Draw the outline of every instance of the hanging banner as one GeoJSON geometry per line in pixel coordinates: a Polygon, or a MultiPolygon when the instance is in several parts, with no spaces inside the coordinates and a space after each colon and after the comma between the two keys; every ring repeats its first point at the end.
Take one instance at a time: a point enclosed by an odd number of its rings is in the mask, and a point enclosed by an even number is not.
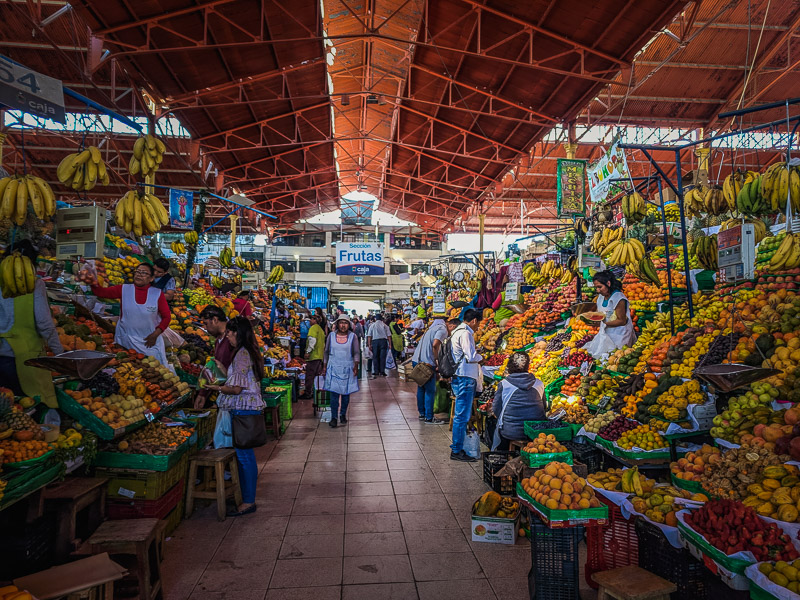
{"type": "Polygon", "coordinates": [[[384,243],[352,243],[338,242],[336,246],[336,275],[384,275],[384,243]]]}
{"type": "Polygon", "coordinates": [[[586,178],[586,165],[584,160],[568,159],[557,159],[557,217],[572,216],[585,216],[586,178]]]}
{"type": "Polygon", "coordinates": [[[65,124],[65,108],[62,81],[41,74],[0,55],[0,105],[12,109],[17,109],[41,117],[65,124]]]}
{"type": "Polygon", "coordinates": [[[170,226],[179,229],[193,229],[193,192],[176,189],[169,189],[169,204],[170,226]]]}
{"type": "MultiPolygon", "coordinates": [[[[630,179],[630,174],[624,152],[619,146],[620,140],[616,139],[603,157],[588,168],[589,189],[592,202],[597,203],[605,199],[612,188],[612,179],[630,179]]],[[[623,189],[622,181],[618,181],[613,186],[623,189]]]]}

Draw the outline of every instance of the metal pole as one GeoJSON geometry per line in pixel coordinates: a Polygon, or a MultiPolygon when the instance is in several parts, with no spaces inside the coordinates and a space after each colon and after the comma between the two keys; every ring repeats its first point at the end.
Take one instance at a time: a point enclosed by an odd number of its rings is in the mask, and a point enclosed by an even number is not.
{"type": "Polygon", "coordinates": [[[679,209],[680,220],[682,231],[681,235],[684,259],[684,267],[687,290],[687,298],[690,320],[694,317],[690,270],[690,262],[686,234],[687,230],[684,206],[684,200],[680,149],[675,150],[676,170],[677,198],[679,209]]]}
{"type": "Polygon", "coordinates": [[[484,239],[485,225],[485,213],[481,212],[479,215],[479,243],[480,261],[482,265],[483,263],[484,239]]]}
{"type": "Polygon", "coordinates": [[[663,192],[661,178],[657,178],[659,198],[664,240],[666,261],[668,291],[670,314],[670,329],[673,336],[675,335],[674,315],[673,294],[671,272],[670,245],[668,240],[666,218],[664,207],[663,192]]]}

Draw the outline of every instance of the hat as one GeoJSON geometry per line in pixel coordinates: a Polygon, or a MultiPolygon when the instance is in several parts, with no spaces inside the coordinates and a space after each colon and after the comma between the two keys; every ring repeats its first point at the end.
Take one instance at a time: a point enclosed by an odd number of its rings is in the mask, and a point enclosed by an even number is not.
{"type": "Polygon", "coordinates": [[[352,323],[350,317],[345,313],[340,314],[335,320],[336,323],[343,320],[348,322],[348,323],[352,325],[352,323]]]}

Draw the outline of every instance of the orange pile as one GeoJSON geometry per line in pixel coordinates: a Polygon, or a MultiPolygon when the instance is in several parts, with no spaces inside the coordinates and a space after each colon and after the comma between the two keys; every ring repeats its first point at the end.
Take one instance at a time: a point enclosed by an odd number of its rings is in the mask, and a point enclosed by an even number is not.
{"type": "Polygon", "coordinates": [[[41,456],[50,450],[49,444],[45,442],[32,440],[26,441],[19,441],[7,439],[0,442],[0,457],[3,463],[14,463],[32,459],[41,456]]]}
{"type": "Polygon", "coordinates": [[[592,508],[601,506],[592,489],[587,485],[585,480],[574,473],[571,466],[565,463],[557,462],[550,462],[543,469],[539,469],[529,478],[525,478],[520,482],[525,492],[537,502],[552,510],[574,510],[592,508]]]}
{"type": "Polygon", "coordinates": [[[706,465],[718,464],[722,459],[720,449],[704,443],[701,449],[696,452],[691,452],[676,462],[671,463],[670,468],[671,471],[677,479],[690,480],[694,480],[698,479],[705,473],[706,465]]]}
{"type": "Polygon", "coordinates": [[[553,434],[540,433],[535,439],[527,444],[522,450],[531,454],[546,454],[564,452],[569,451],[559,442],[558,442],[553,434]]]}

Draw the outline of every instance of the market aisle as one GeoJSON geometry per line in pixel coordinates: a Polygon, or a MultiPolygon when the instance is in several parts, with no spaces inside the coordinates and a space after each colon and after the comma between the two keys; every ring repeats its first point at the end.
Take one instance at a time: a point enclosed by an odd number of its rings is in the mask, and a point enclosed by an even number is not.
{"type": "Polygon", "coordinates": [[[309,401],[293,405],[298,412],[281,441],[256,450],[261,467],[257,499],[258,507],[256,514],[217,523],[213,507],[201,510],[181,524],[167,544],[163,570],[168,600],[246,600],[415,599],[471,598],[512,600],[528,598],[527,575],[530,565],[530,543],[524,539],[514,546],[470,542],[470,508],[475,499],[487,489],[482,480],[481,463],[458,463],[449,459],[449,434],[447,426],[426,425],[417,419],[415,385],[391,378],[360,382],[363,389],[352,397],[348,425],[334,429],[314,418],[309,401]]]}

